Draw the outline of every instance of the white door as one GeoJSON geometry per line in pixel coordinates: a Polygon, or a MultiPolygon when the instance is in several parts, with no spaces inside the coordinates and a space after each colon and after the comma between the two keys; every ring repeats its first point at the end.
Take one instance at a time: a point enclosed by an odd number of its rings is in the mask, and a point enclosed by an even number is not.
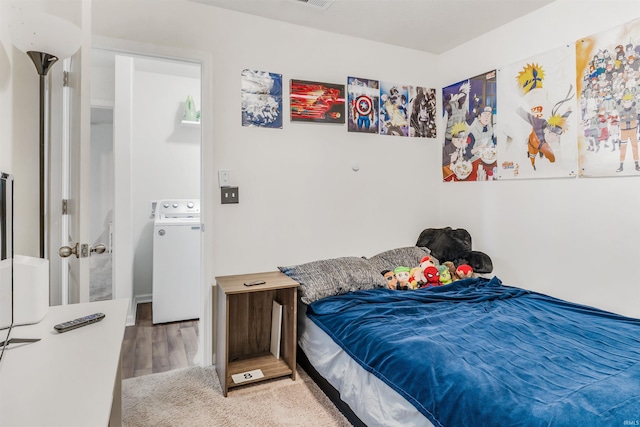
{"type": "Polygon", "coordinates": [[[89,67],[82,67],[85,58],[89,52],[82,49],[72,57],[69,75],[69,148],[67,213],[66,217],[68,222],[67,228],[68,232],[66,246],[73,248],[75,253],[67,257],[68,263],[68,303],[89,302],[89,228],[90,202],[89,194],[90,178],[88,165],[90,161],[90,145],[89,122],[90,109],[87,97],[82,94],[86,86],[85,82],[88,76],[89,67]]]}
{"type": "Polygon", "coordinates": [[[89,176],[90,100],[89,93],[91,28],[90,23],[90,2],[77,2],[77,7],[82,9],[82,22],[83,38],[80,49],[70,58],[54,66],[51,81],[51,103],[50,116],[51,136],[49,148],[50,161],[49,206],[49,257],[51,265],[51,304],[60,304],[84,302],[89,301],[89,232],[89,219],[90,211],[89,188],[90,180],[89,176]],[[62,210],[62,199],[66,200],[65,214],[62,210]],[[67,70],[67,79],[63,78],[63,69],[67,70]],[[66,257],[62,258],[58,253],[65,253],[66,257]],[[66,80],[66,87],[62,86],[66,80]]]}

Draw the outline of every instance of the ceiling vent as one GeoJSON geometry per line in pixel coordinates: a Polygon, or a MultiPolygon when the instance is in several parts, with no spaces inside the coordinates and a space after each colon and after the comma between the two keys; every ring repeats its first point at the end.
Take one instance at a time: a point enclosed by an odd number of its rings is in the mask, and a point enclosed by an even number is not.
{"type": "Polygon", "coordinates": [[[318,9],[326,10],[327,9],[332,5],[335,0],[293,0],[294,2],[308,5],[318,9]]]}

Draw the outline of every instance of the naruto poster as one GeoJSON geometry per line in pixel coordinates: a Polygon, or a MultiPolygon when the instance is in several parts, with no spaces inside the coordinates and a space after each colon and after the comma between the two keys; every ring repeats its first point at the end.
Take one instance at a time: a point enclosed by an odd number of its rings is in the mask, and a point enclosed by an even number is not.
{"type": "Polygon", "coordinates": [[[637,42],[640,38],[640,18],[626,24],[598,34],[576,41],[576,56],[577,90],[580,108],[579,161],[581,176],[589,177],[614,176],[640,176],[640,163],[638,145],[638,119],[640,94],[638,90],[640,83],[640,46],[637,42]]]}
{"type": "Polygon", "coordinates": [[[498,134],[498,179],[570,178],[578,175],[577,147],[578,117],[575,81],[575,44],[560,47],[542,54],[519,61],[498,70],[498,92],[500,96],[500,126],[498,134]]]}

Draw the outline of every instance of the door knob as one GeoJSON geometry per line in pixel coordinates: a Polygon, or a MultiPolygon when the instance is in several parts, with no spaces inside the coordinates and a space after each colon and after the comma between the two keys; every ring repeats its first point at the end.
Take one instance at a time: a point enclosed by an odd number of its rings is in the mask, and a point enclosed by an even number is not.
{"type": "Polygon", "coordinates": [[[91,253],[101,254],[105,252],[106,250],[106,246],[107,245],[100,243],[90,248],[91,253]]]}
{"type": "Polygon", "coordinates": [[[106,245],[101,243],[98,244],[93,247],[89,248],[87,244],[82,244],[79,251],[79,245],[77,242],[74,247],[64,246],[59,249],[59,255],[64,258],[75,255],[76,259],[80,257],[85,258],[89,256],[89,250],[93,254],[103,254],[106,250],[106,245]]]}
{"type": "Polygon", "coordinates": [[[78,258],[79,258],[78,247],[78,243],[76,243],[74,247],[64,246],[60,247],[59,249],[59,253],[60,257],[66,258],[73,254],[74,255],[78,258]]]}

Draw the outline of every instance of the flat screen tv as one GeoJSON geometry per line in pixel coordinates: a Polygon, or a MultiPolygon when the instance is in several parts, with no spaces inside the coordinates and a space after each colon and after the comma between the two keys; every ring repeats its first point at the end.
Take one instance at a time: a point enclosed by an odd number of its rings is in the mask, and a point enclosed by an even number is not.
{"type": "Polygon", "coordinates": [[[9,342],[9,335],[11,331],[13,320],[13,179],[11,175],[0,172],[0,343],[0,359],[2,358],[5,349],[9,342]]]}

